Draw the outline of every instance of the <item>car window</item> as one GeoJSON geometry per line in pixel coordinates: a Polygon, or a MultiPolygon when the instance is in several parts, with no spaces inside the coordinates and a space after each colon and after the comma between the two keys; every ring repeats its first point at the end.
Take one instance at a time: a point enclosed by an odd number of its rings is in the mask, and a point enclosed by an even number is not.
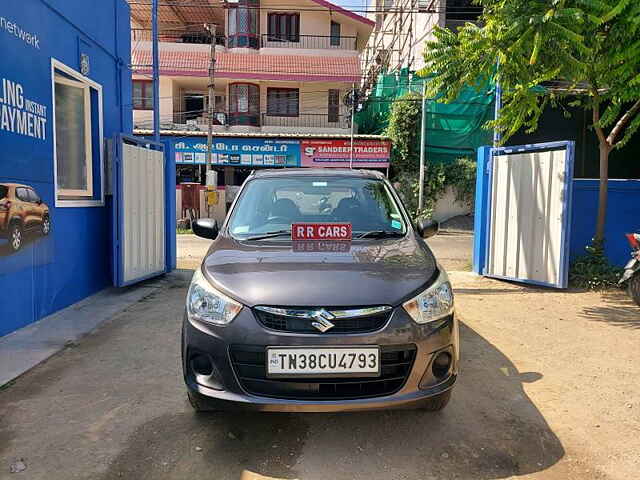
{"type": "Polygon", "coordinates": [[[376,179],[322,176],[284,177],[258,178],[249,181],[243,190],[230,218],[229,227],[231,234],[238,237],[254,235],[272,231],[289,229],[293,222],[342,222],[351,223],[354,233],[381,230],[406,233],[406,225],[395,200],[384,181],[376,179]]]}
{"type": "Polygon", "coordinates": [[[16,188],[16,196],[19,200],[24,201],[29,201],[29,200],[27,192],[25,188],[16,188]]]}
{"type": "Polygon", "coordinates": [[[37,195],[33,189],[28,189],[29,201],[33,203],[38,203],[40,200],[39,196],[37,195]]]}
{"type": "Polygon", "coordinates": [[[8,194],[8,187],[4,186],[5,185],[0,185],[0,199],[6,198],[8,194]]]}

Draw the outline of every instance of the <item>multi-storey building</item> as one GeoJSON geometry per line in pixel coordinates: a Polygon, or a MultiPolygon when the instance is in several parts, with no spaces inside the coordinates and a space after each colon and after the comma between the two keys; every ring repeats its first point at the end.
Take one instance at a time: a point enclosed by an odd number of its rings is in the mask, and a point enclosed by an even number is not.
{"type": "MultiPolygon", "coordinates": [[[[351,117],[345,98],[361,81],[360,56],[374,27],[374,21],[323,0],[239,0],[232,2],[217,0],[190,0],[183,2],[159,3],[160,102],[161,132],[177,162],[179,180],[203,181],[206,145],[209,74],[211,55],[211,36],[205,25],[215,24],[214,74],[215,96],[213,164],[219,172],[219,184],[238,185],[252,168],[266,166],[348,166],[352,159],[355,166],[388,167],[388,143],[376,137],[368,138],[355,137],[353,160],[350,151],[351,117]]],[[[151,38],[150,1],[128,0],[131,7],[134,127],[139,135],[149,134],[152,126],[151,38]]]]}
{"type": "Polygon", "coordinates": [[[401,70],[417,71],[424,66],[423,53],[426,41],[433,39],[433,31],[436,26],[456,30],[467,22],[476,22],[483,9],[469,0],[374,0],[372,12],[367,15],[376,23],[363,52],[362,59],[364,79],[362,88],[366,91],[371,89],[375,83],[378,74],[401,70]]]}

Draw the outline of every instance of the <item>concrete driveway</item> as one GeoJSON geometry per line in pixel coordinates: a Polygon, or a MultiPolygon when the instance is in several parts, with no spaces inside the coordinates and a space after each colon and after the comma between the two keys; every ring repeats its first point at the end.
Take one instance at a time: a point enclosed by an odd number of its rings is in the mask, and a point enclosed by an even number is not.
{"type": "Polygon", "coordinates": [[[640,311],[620,293],[562,292],[530,288],[479,278],[463,271],[452,274],[462,326],[462,370],[451,404],[441,413],[406,411],[346,414],[194,414],[187,402],[180,369],[180,324],[189,271],[167,277],[166,284],[89,335],[0,390],[0,479],[58,480],[81,479],[251,479],[266,478],[320,480],[387,479],[487,479],[520,478],[549,480],[634,479],[640,471],[640,411],[638,346],[640,342],[640,311]],[[11,465],[27,467],[22,473],[10,474],[11,465]]]}

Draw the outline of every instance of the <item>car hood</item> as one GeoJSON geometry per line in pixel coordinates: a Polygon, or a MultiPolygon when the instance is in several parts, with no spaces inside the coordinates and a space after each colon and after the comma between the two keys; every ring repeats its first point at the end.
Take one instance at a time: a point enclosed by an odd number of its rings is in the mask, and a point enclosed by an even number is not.
{"type": "Polygon", "coordinates": [[[263,305],[282,306],[323,306],[327,307],[381,305],[398,305],[417,291],[433,282],[437,273],[436,262],[432,253],[423,241],[411,233],[402,238],[358,240],[348,244],[340,242],[295,243],[288,240],[239,241],[222,235],[215,240],[203,262],[203,271],[215,287],[247,306],[263,305]]]}

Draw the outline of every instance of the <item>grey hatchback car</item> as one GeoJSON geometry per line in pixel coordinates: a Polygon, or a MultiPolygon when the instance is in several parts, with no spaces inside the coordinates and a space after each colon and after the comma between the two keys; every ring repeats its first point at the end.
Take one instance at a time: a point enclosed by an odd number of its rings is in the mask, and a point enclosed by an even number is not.
{"type": "Polygon", "coordinates": [[[267,411],[348,411],[396,408],[420,408],[437,412],[447,405],[458,374],[459,356],[458,323],[454,313],[453,292],[446,274],[423,239],[437,233],[437,224],[423,220],[413,225],[395,190],[383,175],[374,171],[326,169],[285,169],[261,171],[250,175],[241,188],[222,227],[212,219],[200,219],[192,226],[195,234],[213,240],[200,268],[195,271],[187,295],[182,334],[182,363],[189,401],[196,411],[244,409],[267,411]]]}

